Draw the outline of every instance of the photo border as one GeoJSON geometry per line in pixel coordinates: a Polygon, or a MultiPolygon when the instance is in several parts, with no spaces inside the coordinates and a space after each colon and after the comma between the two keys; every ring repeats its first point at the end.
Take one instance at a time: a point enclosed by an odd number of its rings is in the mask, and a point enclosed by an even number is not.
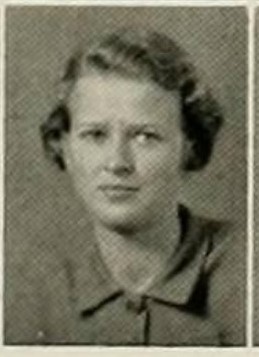
{"type": "Polygon", "coordinates": [[[148,355],[157,357],[170,356],[226,356],[232,357],[239,356],[258,356],[259,348],[253,346],[253,272],[254,266],[253,262],[254,254],[254,134],[255,130],[254,123],[255,112],[254,108],[255,66],[255,10],[259,5],[259,1],[253,0],[181,0],[130,0],[66,0],[2,0],[0,7],[0,118],[0,172],[1,180],[0,197],[2,197],[0,209],[0,230],[1,234],[0,245],[0,252],[2,252],[2,263],[0,267],[0,318],[2,322],[0,334],[0,356],[7,357],[54,356],[57,352],[63,356],[86,356],[124,356],[131,357],[148,355]],[[126,347],[70,346],[45,346],[41,347],[27,346],[3,346],[3,319],[4,315],[3,308],[4,286],[4,229],[5,173],[4,165],[5,149],[5,34],[5,9],[11,6],[124,6],[145,6],[196,7],[246,7],[248,15],[248,71],[247,116],[248,120],[247,125],[247,214],[247,316],[246,326],[247,330],[247,347],[230,347],[226,348],[218,347],[126,347]]]}

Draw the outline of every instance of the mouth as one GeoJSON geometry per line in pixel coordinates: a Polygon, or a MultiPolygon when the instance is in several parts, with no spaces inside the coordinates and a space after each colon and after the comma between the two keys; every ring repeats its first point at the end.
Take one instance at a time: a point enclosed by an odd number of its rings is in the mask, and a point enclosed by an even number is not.
{"type": "Polygon", "coordinates": [[[116,191],[121,192],[119,191],[132,192],[136,191],[140,188],[134,186],[122,185],[101,185],[99,188],[103,191],[116,191]]]}
{"type": "Polygon", "coordinates": [[[112,184],[114,185],[103,185],[99,186],[99,190],[103,192],[108,198],[117,200],[120,199],[120,200],[130,198],[138,191],[139,191],[139,188],[135,186],[123,185],[116,185],[112,184]]]}

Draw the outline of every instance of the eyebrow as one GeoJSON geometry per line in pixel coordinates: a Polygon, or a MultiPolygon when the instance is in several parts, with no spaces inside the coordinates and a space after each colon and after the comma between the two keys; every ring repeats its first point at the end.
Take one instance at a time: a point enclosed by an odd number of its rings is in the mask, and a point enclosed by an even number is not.
{"type": "MultiPolygon", "coordinates": [[[[135,122],[137,123],[132,123],[126,124],[126,127],[131,130],[136,130],[148,128],[149,129],[159,129],[160,125],[151,123],[149,123],[143,122],[145,123],[135,122]]],[[[104,127],[109,127],[109,121],[94,121],[92,122],[83,122],[76,125],[76,128],[81,129],[87,128],[104,127]]]]}

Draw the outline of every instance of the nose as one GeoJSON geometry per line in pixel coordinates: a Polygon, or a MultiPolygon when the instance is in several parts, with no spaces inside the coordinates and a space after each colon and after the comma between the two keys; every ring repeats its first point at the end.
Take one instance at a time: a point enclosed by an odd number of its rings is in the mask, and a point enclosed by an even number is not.
{"type": "Polygon", "coordinates": [[[133,154],[131,149],[130,144],[126,139],[119,135],[112,139],[107,153],[107,158],[106,162],[105,167],[107,171],[116,175],[121,175],[123,176],[131,174],[135,169],[133,154]]]}

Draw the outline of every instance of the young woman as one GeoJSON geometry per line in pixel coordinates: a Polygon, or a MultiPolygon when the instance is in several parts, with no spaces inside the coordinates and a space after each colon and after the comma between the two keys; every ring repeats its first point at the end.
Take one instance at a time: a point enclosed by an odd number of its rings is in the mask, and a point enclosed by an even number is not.
{"type": "Polygon", "coordinates": [[[238,345],[244,343],[244,325],[239,287],[231,273],[235,268],[236,255],[224,224],[197,217],[179,202],[182,178],[190,171],[203,169],[210,160],[216,136],[223,122],[222,114],[217,103],[200,82],[195,71],[186,54],[175,42],[163,35],[147,31],[124,30],[103,37],[89,48],[81,48],[69,61],[62,81],[63,93],[57,105],[40,129],[46,153],[59,167],[70,175],[78,195],[85,205],[92,222],[94,244],[90,249],[87,244],[78,256],[71,256],[68,247],[66,257],[55,256],[42,258],[41,269],[29,269],[20,292],[16,292],[7,310],[6,343],[49,344],[146,345],[199,345],[238,345]]]}

